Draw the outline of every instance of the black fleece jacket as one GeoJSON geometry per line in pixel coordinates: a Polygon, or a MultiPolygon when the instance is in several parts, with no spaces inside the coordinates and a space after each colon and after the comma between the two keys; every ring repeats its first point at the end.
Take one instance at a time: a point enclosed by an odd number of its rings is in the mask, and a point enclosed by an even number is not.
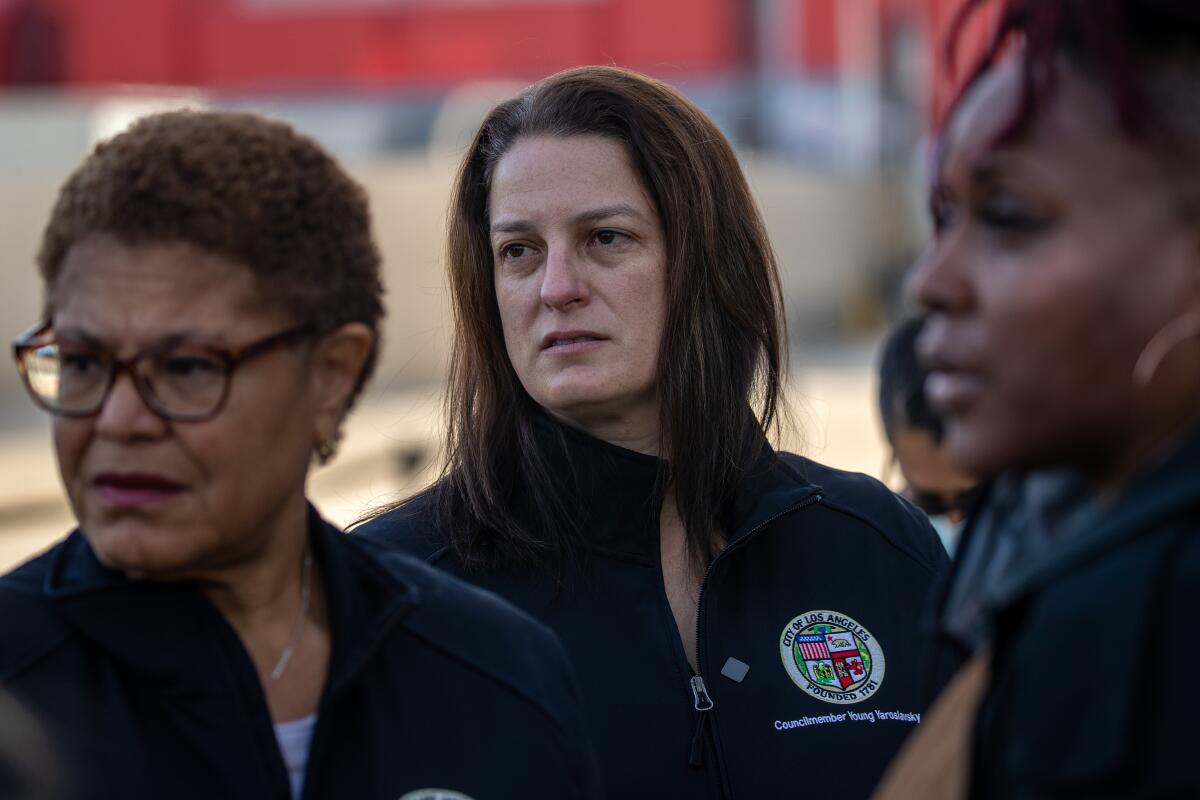
{"type": "MultiPolygon", "coordinates": [[[[503,602],[398,553],[382,553],[363,537],[347,537],[310,511],[309,538],[324,581],[332,635],[332,654],[307,767],[303,798],[362,798],[439,797],[431,790],[453,790],[473,800],[597,797],[595,766],[579,715],[576,688],[561,646],[545,627],[503,602]]],[[[102,566],[79,531],[58,546],[0,579],[0,686],[25,704],[49,729],[73,799],[132,798],[288,800],[291,790],[257,674],[236,633],[194,585],[133,581],[102,566]]]]}
{"type": "MultiPolygon", "coordinates": [[[[666,597],[660,562],[658,461],[542,420],[540,435],[567,443],[554,466],[558,475],[571,477],[583,555],[561,588],[552,573],[512,571],[466,574],[438,528],[430,494],[351,532],[424,559],[498,594],[545,622],[563,640],[581,682],[584,713],[611,796],[623,798],[865,797],[922,713],[932,688],[945,676],[931,673],[919,624],[928,590],[949,560],[925,517],[872,478],[827,468],[799,456],[772,453],[762,459],[735,499],[727,547],[710,565],[700,596],[698,625],[699,675],[692,674],[666,597]]],[[[514,512],[534,519],[525,498],[516,497],[514,512]]]]}

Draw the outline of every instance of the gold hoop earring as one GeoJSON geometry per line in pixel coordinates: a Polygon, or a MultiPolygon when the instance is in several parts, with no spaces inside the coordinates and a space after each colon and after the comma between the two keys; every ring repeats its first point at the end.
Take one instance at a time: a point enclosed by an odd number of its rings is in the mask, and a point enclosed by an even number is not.
{"type": "Polygon", "coordinates": [[[1175,348],[1190,339],[1200,337],[1200,308],[1181,316],[1164,325],[1149,341],[1143,349],[1133,369],[1132,378],[1134,385],[1143,391],[1148,388],[1162,363],[1175,348]]]}

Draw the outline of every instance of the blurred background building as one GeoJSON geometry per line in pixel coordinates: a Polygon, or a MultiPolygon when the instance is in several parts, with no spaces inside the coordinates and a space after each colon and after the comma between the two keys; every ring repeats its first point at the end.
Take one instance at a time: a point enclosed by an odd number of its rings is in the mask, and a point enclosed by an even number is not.
{"type": "MultiPolygon", "coordinates": [[[[875,338],[899,306],[899,284],[925,238],[923,187],[928,134],[952,90],[942,66],[941,41],[960,0],[0,0],[0,332],[12,337],[36,320],[41,296],[32,258],[59,183],[95,143],[147,112],[180,105],[255,110],[288,120],[340,157],[369,191],[384,256],[389,306],[384,357],[371,394],[355,415],[341,457],[316,477],[314,488],[325,510],[342,523],[426,478],[436,457],[436,409],[449,335],[440,257],[444,214],[456,160],[488,108],[530,82],[562,68],[591,63],[614,64],[640,70],[678,86],[710,114],[739,149],[780,257],[794,347],[796,428],[787,443],[834,465],[878,474],[884,461],[873,406],[872,358],[875,338]]],[[[68,524],[43,420],[24,396],[13,368],[0,368],[0,569],[41,546],[68,524]]]]}

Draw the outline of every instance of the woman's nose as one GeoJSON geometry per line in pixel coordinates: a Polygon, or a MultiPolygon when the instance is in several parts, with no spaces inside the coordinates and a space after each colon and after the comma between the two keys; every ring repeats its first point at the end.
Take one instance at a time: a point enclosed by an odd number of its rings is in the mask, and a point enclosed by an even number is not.
{"type": "Polygon", "coordinates": [[[564,310],[575,304],[586,303],[588,296],[588,288],[580,265],[575,254],[567,247],[551,245],[548,250],[544,264],[540,294],[542,302],[551,309],[564,310]]]}
{"type": "Polygon", "coordinates": [[[935,311],[960,311],[969,306],[971,295],[970,286],[963,268],[963,255],[954,233],[940,241],[931,241],[917,261],[906,282],[905,293],[913,305],[926,312],[935,311]]]}
{"type": "Polygon", "coordinates": [[[158,414],[149,407],[139,392],[132,376],[128,371],[121,371],[117,375],[95,419],[95,429],[97,434],[119,439],[138,438],[159,435],[165,430],[166,423],[158,414]]]}

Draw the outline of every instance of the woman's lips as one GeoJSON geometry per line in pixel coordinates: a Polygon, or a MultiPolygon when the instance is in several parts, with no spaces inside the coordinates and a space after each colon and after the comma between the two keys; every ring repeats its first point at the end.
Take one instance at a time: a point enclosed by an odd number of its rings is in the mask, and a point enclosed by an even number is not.
{"type": "Polygon", "coordinates": [[[946,316],[935,312],[928,317],[916,343],[918,359],[928,372],[924,387],[926,397],[931,407],[937,412],[944,415],[962,414],[981,397],[986,388],[980,371],[976,369],[978,363],[964,347],[969,331],[952,329],[946,316]]]}
{"type": "Polygon", "coordinates": [[[967,371],[943,369],[932,370],[925,382],[925,393],[931,405],[935,410],[945,414],[961,413],[980,397],[984,389],[982,379],[977,375],[967,371]]]}
{"type": "Polygon", "coordinates": [[[185,486],[157,475],[130,473],[125,474],[103,473],[95,477],[92,483],[93,487],[104,501],[111,505],[119,507],[139,507],[167,501],[184,490],[185,486]]]}
{"type": "Polygon", "coordinates": [[[591,334],[576,334],[572,335],[559,335],[549,336],[544,340],[542,351],[554,355],[574,355],[586,352],[594,349],[605,341],[602,337],[591,334]]]}

